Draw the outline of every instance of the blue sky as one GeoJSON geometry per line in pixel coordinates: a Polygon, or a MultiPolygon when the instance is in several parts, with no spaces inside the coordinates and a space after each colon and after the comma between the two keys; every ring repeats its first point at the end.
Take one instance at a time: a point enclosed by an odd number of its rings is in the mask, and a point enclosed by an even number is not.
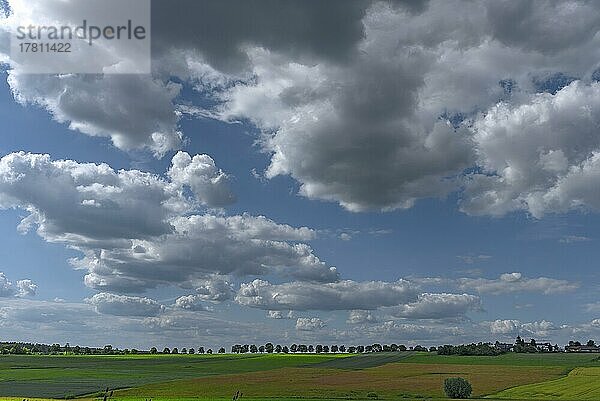
{"type": "MultiPolygon", "coordinates": [[[[432,345],[482,340],[509,340],[517,335],[559,342],[596,336],[600,327],[596,273],[600,199],[598,179],[600,86],[595,79],[599,36],[587,3],[572,2],[572,8],[540,2],[531,7],[490,3],[468,8],[465,3],[425,2],[417,8],[376,2],[357,2],[350,8],[333,1],[328,8],[292,2],[265,15],[268,34],[244,22],[194,41],[168,29],[178,17],[156,0],[152,6],[166,12],[153,21],[153,75],[56,76],[22,74],[6,52],[0,86],[0,219],[0,326],[10,339],[99,345],[107,341],[118,346],[213,345],[263,341],[365,343],[376,341],[432,345]],[[295,24],[282,36],[270,19],[290,18],[288,7],[305,7],[305,22],[329,37],[325,44],[295,24]],[[336,20],[314,19],[314,13],[335,13],[347,12],[344,29],[331,33],[336,20]],[[582,27],[553,27],[548,16],[583,17],[582,27]],[[514,33],[513,19],[525,20],[530,31],[514,33]],[[515,84],[509,94],[501,86],[508,78],[515,84]],[[155,138],[156,132],[168,139],[167,146],[155,138]],[[463,26],[456,9],[467,15],[463,26]]],[[[223,29],[234,23],[225,11],[236,2],[212,9],[183,1],[191,16],[222,18],[223,29]]],[[[20,2],[9,2],[18,17],[20,2]]]]}

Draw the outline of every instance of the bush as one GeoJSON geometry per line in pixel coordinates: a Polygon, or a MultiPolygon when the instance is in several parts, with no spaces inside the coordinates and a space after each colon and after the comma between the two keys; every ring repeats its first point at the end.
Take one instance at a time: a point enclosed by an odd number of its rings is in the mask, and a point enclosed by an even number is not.
{"type": "Polygon", "coordinates": [[[446,394],[449,398],[458,399],[464,399],[469,398],[472,392],[472,386],[467,380],[463,378],[458,377],[456,378],[447,378],[444,382],[444,390],[446,394]]]}

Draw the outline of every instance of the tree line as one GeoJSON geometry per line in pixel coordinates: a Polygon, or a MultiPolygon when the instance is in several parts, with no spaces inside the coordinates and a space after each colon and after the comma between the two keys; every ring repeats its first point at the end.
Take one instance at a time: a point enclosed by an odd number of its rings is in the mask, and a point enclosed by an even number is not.
{"type": "MultiPolygon", "coordinates": [[[[539,343],[534,339],[527,341],[518,336],[513,344],[483,342],[458,345],[445,345],[427,348],[419,345],[410,347],[400,344],[384,344],[376,343],[369,345],[347,345],[301,344],[282,345],[269,342],[263,345],[249,344],[234,344],[229,351],[234,354],[259,353],[281,353],[285,354],[304,353],[346,353],[355,354],[385,352],[421,351],[436,352],[440,355],[470,355],[493,356],[503,354],[507,352],[528,353],[549,352],[560,352],[560,346],[547,343],[539,343]]],[[[39,354],[56,355],[61,354],[84,355],[116,355],[139,354],[223,354],[227,352],[223,346],[215,350],[201,346],[194,348],[163,347],[162,351],[153,346],[150,350],[127,349],[120,349],[107,344],[103,347],[92,347],[72,346],[68,343],[62,346],[56,343],[51,345],[36,343],[12,342],[0,342],[0,354],[39,354]]],[[[577,347],[583,345],[578,341],[569,341],[569,347],[577,347]]],[[[584,346],[591,347],[597,347],[593,340],[589,340],[584,346]]]]}

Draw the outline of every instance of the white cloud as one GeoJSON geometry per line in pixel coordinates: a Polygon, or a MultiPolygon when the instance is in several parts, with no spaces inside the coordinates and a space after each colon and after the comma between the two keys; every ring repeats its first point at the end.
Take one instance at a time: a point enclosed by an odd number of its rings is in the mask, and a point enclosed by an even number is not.
{"type": "Polygon", "coordinates": [[[296,229],[286,225],[280,225],[263,217],[255,217],[247,215],[226,217],[207,215],[192,215],[171,220],[175,233],[133,243],[145,249],[144,253],[136,252],[134,247],[105,249],[101,252],[87,252],[84,257],[74,262],[75,266],[89,271],[85,278],[87,286],[105,290],[140,290],[161,285],[177,285],[189,288],[197,288],[200,294],[220,300],[227,298],[226,288],[207,288],[206,283],[214,274],[223,275],[233,274],[241,277],[253,275],[275,274],[285,277],[322,282],[337,281],[338,275],[337,270],[321,261],[305,243],[286,242],[304,238],[312,232],[307,229],[296,229]],[[147,273],[152,270],[152,277],[147,273]]]}
{"type": "Polygon", "coordinates": [[[480,293],[485,293],[497,295],[515,292],[540,292],[546,295],[560,293],[570,292],[576,290],[580,284],[562,280],[544,277],[532,278],[524,277],[521,273],[515,272],[502,274],[498,279],[472,278],[462,278],[457,280],[458,288],[466,290],[474,290],[480,293]]]}
{"type": "Polygon", "coordinates": [[[429,293],[425,293],[420,295],[417,301],[397,307],[392,309],[392,315],[399,317],[417,319],[439,319],[459,317],[464,315],[469,311],[481,309],[481,302],[479,297],[467,294],[429,293]]]}
{"type": "Polygon", "coordinates": [[[499,103],[480,115],[475,121],[473,127],[475,134],[474,138],[478,151],[478,163],[484,170],[485,174],[473,174],[467,178],[465,195],[461,207],[467,213],[477,215],[502,215],[512,211],[524,210],[538,218],[547,213],[558,213],[576,209],[600,210],[600,197],[592,189],[600,176],[600,140],[595,133],[600,120],[600,83],[585,84],[579,81],[575,81],[554,94],[546,93],[533,95],[523,104],[499,103]]]}
{"type": "Polygon", "coordinates": [[[410,283],[402,280],[390,283],[377,281],[357,282],[346,280],[334,283],[327,283],[321,284],[301,282],[296,282],[280,284],[272,284],[266,281],[257,279],[249,283],[242,283],[235,299],[240,305],[269,310],[343,310],[359,309],[364,310],[373,310],[383,306],[394,306],[408,303],[416,299],[417,293],[410,283]]]}
{"type": "Polygon", "coordinates": [[[0,298],[20,297],[31,296],[35,296],[38,286],[29,279],[22,280],[18,280],[15,285],[9,281],[4,272],[0,272],[0,298]]]}
{"type": "MultiPolygon", "coordinates": [[[[181,146],[180,116],[250,121],[264,132],[259,142],[272,159],[265,176],[289,175],[300,183],[300,193],[310,198],[333,201],[352,211],[410,208],[420,198],[443,197],[465,185],[460,208],[470,214],[501,215],[522,209],[536,216],[575,209],[599,210],[600,201],[594,191],[600,145],[593,132],[598,124],[598,84],[590,82],[600,54],[597,5],[592,2],[542,2],[534,6],[501,1],[470,4],[467,10],[461,1],[393,3],[385,2],[330,2],[272,6],[269,2],[252,7],[242,2],[226,2],[207,9],[188,0],[183,14],[156,1],[153,25],[154,59],[152,76],[25,75],[13,64],[8,75],[9,84],[18,102],[38,104],[71,128],[90,135],[107,136],[121,149],[149,149],[159,156],[181,146]],[[190,85],[215,107],[205,109],[180,101],[182,82],[190,85]],[[579,78],[561,90],[560,76],[579,78]],[[232,20],[227,7],[235,7],[244,18],[232,20]],[[465,180],[459,179],[466,169],[472,171],[465,180]]],[[[69,9],[47,1],[35,0],[36,12],[61,20],[69,9]]],[[[199,200],[223,205],[231,201],[230,194],[211,186],[199,200]]],[[[179,173],[212,167],[199,158],[187,162],[179,173]]],[[[196,188],[225,177],[215,169],[211,178],[193,181],[196,188]]],[[[21,0],[13,0],[19,12],[30,13],[32,7],[21,0]]]]}
{"type": "Polygon", "coordinates": [[[325,328],[326,324],[321,319],[313,317],[314,318],[298,318],[296,322],[296,330],[301,331],[314,331],[325,328]]]}
{"type": "Polygon", "coordinates": [[[147,149],[161,157],[168,151],[180,148],[182,144],[182,135],[178,129],[178,117],[174,109],[173,101],[180,94],[181,84],[167,83],[149,76],[141,75],[42,75],[23,74],[17,70],[9,70],[8,81],[16,100],[25,106],[31,104],[40,106],[47,110],[57,122],[68,124],[69,128],[90,136],[108,137],[116,147],[124,150],[147,149]]]}
{"type": "Polygon", "coordinates": [[[18,227],[24,231],[36,226],[39,235],[47,241],[63,243],[82,252],[83,257],[72,260],[74,267],[89,271],[85,279],[88,286],[105,291],[132,292],[163,285],[173,285],[196,289],[207,301],[227,300],[229,291],[224,283],[213,281],[214,275],[234,274],[238,276],[272,274],[312,281],[337,281],[337,270],[324,264],[303,241],[314,239],[315,231],[305,227],[297,228],[276,223],[262,216],[217,216],[210,214],[196,214],[199,203],[214,206],[222,205],[229,192],[223,174],[206,155],[192,157],[180,152],[174,158],[168,180],[157,175],[134,170],[115,171],[105,164],[78,163],[72,160],[52,161],[49,156],[19,152],[7,155],[0,159],[0,207],[25,209],[29,214],[18,227]],[[195,195],[187,195],[185,187],[190,187],[195,195]]]}
{"type": "Polygon", "coordinates": [[[496,320],[492,322],[491,321],[489,326],[491,334],[512,334],[517,333],[521,325],[520,321],[516,320],[496,320]]]}
{"type": "Polygon", "coordinates": [[[203,298],[197,295],[185,295],[187,296],[182,296],[176,299],[175,306],[177,308],[193,311],[200,311],[207,310],[206,306],[202,304],[203,298]]]}
{"type": "Polygon", "coordinates": [[[212,158],[207,155],[196,155],[192,158],[188,153],[179,151],[172,159],[172,165],[167,173],[173,183],[183,186],[189,186],[198,199],[204,204],[212,206],[225,206],[235,201],[235,198],[228,188],[228,176],[217,168],[212,158]]]}
{"type": "Polygon", "coordinates": [[[24,280],[19,280],[16,282],[17,294],[19,296],[32,296],[36,295],[36,293],[38,286],[31,280],[28,279],[24,280]]]}
{"type": "Polygon", "coordinates": [[[591,238],[585,236],[575,235],[568,235],[559,239],[560,244],[561,243],[568,244],[582,242],[587,242],[591,241],[591,238]]]}
{"type": "Polygon", "coordinates": [[[154,300],[146,297],[136,297],[106,293],[98,293],[91,297],[86,299],[85,302],[93,305],[98,313],[119,316],[155,316],[164,311],[165,307],[154,300]]]}
{"type": "Polygon", "coordinates": [[[546,337],[550,335],[550,332],[568,329],[568,326],[558,326],[552,322],[544,320],[524,323],[518,320],[496,320],[491,322],[484,322],[484,325],[488,325],[489,329],[492,334],[507,335],[535,336],[540,337],[546,337]]]}
{"type": "Polygon", "coordinates": [[[294,315],[293,311],[287,311],[289,312],[284,314],[284,312],[280,310],[271,310],[267,312],[267,317],[271,319],[277,319],[275,320],[286,319],[293,319],[294,315]]]}
{"type": "Polygon", "coordinates": [[[346,323],[353,324],[357,324],[376,323],[377,319],[372,313],[372,311],[366,310],[352,310],[349,312],[349,316],[346,323]]]}

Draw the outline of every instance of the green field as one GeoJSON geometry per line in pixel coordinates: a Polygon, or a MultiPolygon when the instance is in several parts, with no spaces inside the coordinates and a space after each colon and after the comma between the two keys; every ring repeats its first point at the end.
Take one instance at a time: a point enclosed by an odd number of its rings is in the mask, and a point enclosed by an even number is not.
{"type": "Polygon", "coordinates": [[[383,399],[388,400],[444,400],[442,388],[444,379],[448,377],[465,377],[473,384],[473,399],[531,400],[600,400],[600,363],[595,356],[580,354],[507,354],[495,357],[440,356],[430,353],[400,352],[362,355],[300,354],[198,355],[73,356],[0,356],[0,401],[13,400],[76,397],[95,399],[108,387],[115,390],[111,401],[132,401],[136,400],[171,401],[230,400],[238,390],[244,394],[242,400],[294,400],[298,401],[350,399],[363,400],[383,399]]]}
{"type": "Polygon", "coordinates": [[[600,368],[596,367],[589,368],[577,368],[573,370],[565,377],[555,380],[534,384],[515,387],[501,392],[494,398],[506,399],[541,400],[600,400],[600,368]]]}

